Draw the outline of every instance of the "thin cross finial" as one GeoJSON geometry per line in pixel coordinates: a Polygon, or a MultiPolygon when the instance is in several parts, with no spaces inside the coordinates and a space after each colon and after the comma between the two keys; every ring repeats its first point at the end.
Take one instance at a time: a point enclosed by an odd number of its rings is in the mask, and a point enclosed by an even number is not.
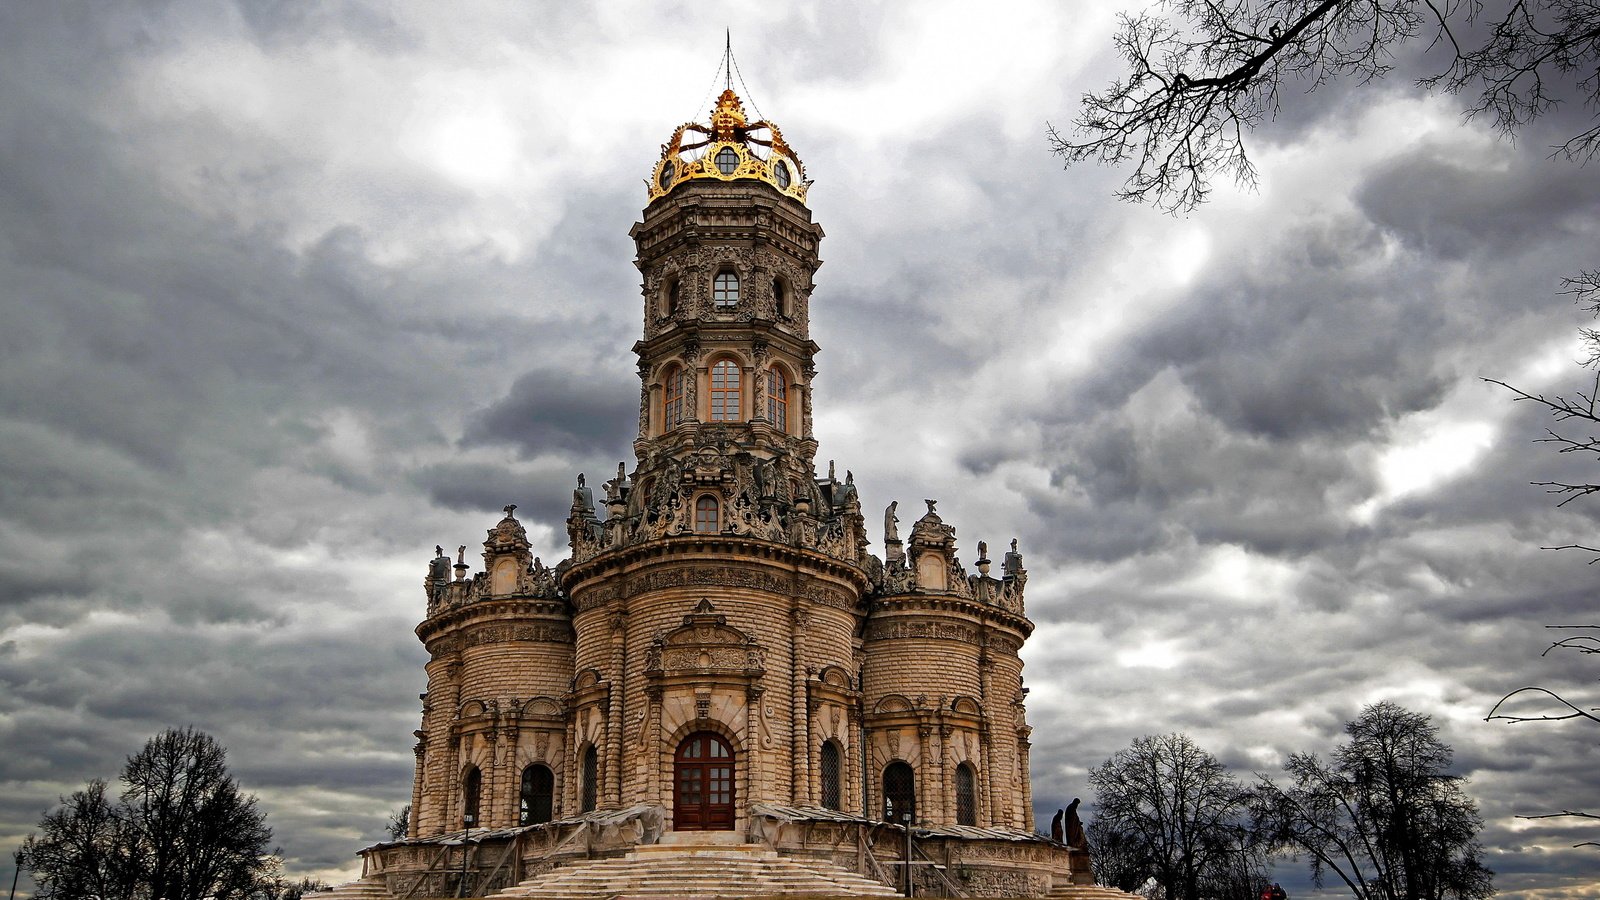
{"type": "Polygon", "coordinates": [[[725,86],[727,90],[732,90],[732,79],[733,75],[731,63],[731,27],[725,30],[725,56],[723,64],[725,75],[725,86]]]}

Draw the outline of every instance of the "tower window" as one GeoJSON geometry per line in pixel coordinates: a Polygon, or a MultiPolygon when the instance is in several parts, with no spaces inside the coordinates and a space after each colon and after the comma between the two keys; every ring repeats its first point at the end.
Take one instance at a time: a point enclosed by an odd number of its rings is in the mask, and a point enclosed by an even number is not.
{"type": "Polygon", "coordinates": [[[842,781],[841,768],[841,756],[838,744],[830,739],[822,744],[820,756],[820,775],[821,801],[824,808],[835,810],[842,810],[841,785],[842,781]]]}
{"type": "Polygon", "coordinates": [[[709,495],[704,495],[697,499],[695,506],[694,531],[701,533],[715,533],[719,531],[720,505],[717,499],[709,495]]]}
{"type": "Polygon", "coordinates": [[[977,825],[977,794],[975,770],[970,763],[962,763],[957,767],[955,775],[956,807],[957,824],[962,825],[973,826],[977,825]]]}
{"type": "Polygon", "coordinates": [[[665,384],[662,430],[670,430],[682,422],[684,417],[685,387],[686,370],[674,366],[666,375],[665,384]]]}
{"type": "Polygon", "coordinates": [[[732,175],[738,166],[739,158],[737,152],[730,147],[725,146],[718,151],[715,157],[715,164],[720,173],[724,175],[732,175]]]}
{"type": "Polygon", "coordinates": [[[711,371],[710,410],[710,420],[714,422],[740,421],[741,391],[740,372],[736,362],[724,359],[714,364],[711,371]]]}
{"type": "Polygon", "coordinates": [[[519,814],[519,825],[525,826],[544,823],[552,819],[553,809],[554,778],[551,769],[541,764],[531,764],[523,770],[521,784],[519,814]]]}
{"type": "Polygon", "coordinates": [[[717,273],[714,279],[713,290],[713,298],[715,307],[719,310],[726,310],[731,309],[737,305],[740,299],[740,285],[738,276],[732,271],[725,270],[717,273]]]}
{"type": "Polygon", "coordinates": [[[591,812],[597,807],[598,789],[598,757],[596,747],[591,744],[585,749],[582,759],[582,770],[580,806],[580,812],[591,812]]]}
{"type": "Polygon", "coordinates": [[[679,307],[680,295],[680,280],[674,276],[667,284],[661,295],[660,310],[660,315],[664,317],[673,315],[679,307]]]}
{"type": "Polygon", "coordinates": [[[767,395],[767,417],[777,431],[787,433],[788,383],[783,371],[776,366],[768,370],[767,395]]]}
{"type": "Polygon", "coordinates": [[[789,169],[785,161],[779,160],[774,167],[774,171],[778,185],[781,189],[787,189],[791,183],[791,177],[789,169]]]}
{"type": "Polygon", "coordinates": [[[774,278],[772,282],[772,291],[777,313],[783,317],[791,316],[790,299],[784,281],[780,278],[774,278]]]}
{"type": "Polygon", "coordinates": [[[480,801],[481,795],[481,771],[475,766],[470,766],[463,777],[463,824],[468,826],[479,824],[480,801]]]}

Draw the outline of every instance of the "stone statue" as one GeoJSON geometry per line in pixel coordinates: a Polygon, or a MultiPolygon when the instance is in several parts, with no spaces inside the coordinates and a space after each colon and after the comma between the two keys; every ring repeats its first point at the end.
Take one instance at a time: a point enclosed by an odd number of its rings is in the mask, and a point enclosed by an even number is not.
{"type": "Polygon", "coordinates": [[[936,515],[935,507],[937,500],[931,499],[925,499],[924,501],[927,506],[927,515],[936,515]]]}
{"type": "Polygon", "coordinates": [[[770,475],[769,468],[770,464],[765,459],[757,458],[752,468],[752,476],[757,499],[762,499],[771,496],[769,489],[770,475]]]}
{"type": "Polygon", "coordinates": [[[460,545],[458,548],[457,566],[466,566],[464,559],[465,549],[466,551],[466,545],[460,545]]]}
{"type": "Polygon", "coordinates": [[[502,508],[507,518],[513,518],[514,510],[517,508],[517,504],[510,504],[502,508]]]}
{"type": "Polygon", "coordinates": [[[1074,798],[1065,811],[1064,842],[1073,849],[1087,850],[1088,845],[1084,828],[1078,813],[1080,798],[1074,798]]]}
{"type": "Polygon", "coordinates": [[[980,540],[977,545],[978,557],[979,561],[982,562],[987,561],[987,546],[986,542],[980,540]]]}
{"type": "Polygon", "coordinates": [[[1065,810],[1058,810],[1051,820],[1051,830],[1050,835],[1052,840],[1058,843],[1064,843],[1064,822],[1065,810]]]}
{"type": "Polygon", "coordinates": [[[884,515],[884,538],[885,544],[899,542],[897,527],[898,519],[896,515],[897,501],[892,501],[886,509],[884,515]]]}
{"type": "Polygon", "coordinates": [[[1010,550],[1006,553],[1003,563],[1003,573],[1005,577],[1013,579],[1020,575],[1022,568],[1022,557],[1017,548],[1018,544],[1017,538],[1013,538],[1010,543],[1010,550]]]}

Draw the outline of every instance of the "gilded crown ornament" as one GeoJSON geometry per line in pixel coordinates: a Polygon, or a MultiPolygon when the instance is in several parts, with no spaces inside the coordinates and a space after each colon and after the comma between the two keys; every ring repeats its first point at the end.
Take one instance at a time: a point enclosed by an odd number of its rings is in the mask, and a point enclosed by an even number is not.
{"type": "Polygon", "coordinates": [[[662,145],[661,155],[648,186],[648,196],[652,201],[671,192],[679,184],[696,179],[733,180],[751,179],[765,182],[784,194],[804,202],[809,185],[802,162],[784,140],[778,126],[766,120],[748,122],[740,99],[731,87],[722,92],[711,112],[710,127],[698,122],[685,123],[677,128],[667,144],[662,145]]]}

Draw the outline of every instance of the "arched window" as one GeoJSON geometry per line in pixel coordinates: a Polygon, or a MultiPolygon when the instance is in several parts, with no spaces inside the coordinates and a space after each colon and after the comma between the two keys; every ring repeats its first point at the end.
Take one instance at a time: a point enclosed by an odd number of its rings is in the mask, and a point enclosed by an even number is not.
{"type": "Polygon", "coordinates": [[[671,316],[677,311],[680,299],[680,280],[674,276],[669,281],[662,294],[660,315],[665,316],[671,316]]]}
{"type": "Polygon", "coordinates": [[[837,742],[829,740],[822,743],[819,768],[820,776],[821,801],[824,808],[835,810],[842,810],[842,791],[841,754],[837,742]]]}
{"type": "Polygon", "coordinates": [[[955,775],[956,811],[957,825],[977,826],[977,782],[975,770],[970,763],[962,763],[957,767],[955,775]]]}
{"type": "Polygon", "coordinates": [[[463,824],[468,826],[480,824],[479,819],[481,791],[481,771],[475,766],[469,766],[463,776],[463,824]]]}
{"type": "Polygon", "coordinates": [[[741,396],[740,371],[738,365],[730,360],[724,359],[715,363],[711,370],[710,411],[710,421],[740,421],[741,396]]]}
{"type": "Polygon", "coordinates": [[[585,749],[582,759],[582,767],[580,811],[586,813],[596,809],[598,796],[598,757],[596,747],[591,744],[585,749]]]}
{"type": "Polygon", "coordinates": [[[675,366],[668,371],[665,380],[662,426],[663,430],[671,430],[684,420],[684,406],[686,370],[675,366]]]}
{"type": "Polygon", "coordinates": [[[788,294],[785,283],[781,278],[774,278],[772,282],[772,291],[777,313],[783,317],[788,317],[791,313],[788,294]]]}
{"type": "Polygon", "coordinates": [[[787,433],[788,385],[786,377],[781,369],[775,366],[768,370],[767,379],[767,418],[778,431],[787,433]]]}
{"type": "Polygon", "coordinates": [[[713,286],[713,298],[715,307],[719,310],[729,310],[736,306],[740,298],[740,284],[738,276],[730,270],[722,270],[715,275],[713,286]]]}
{"type": "Polygon", "coordinates": [[[896,760],[888,765],[884,770],[882,778],[882,789],[884,801],[884,820],[899,823],[905,822],[908,815],[911,822],[916,822],[915,797],[915,772],[907,762],[896,760]]]}
{"type": "Polygon", "coordinates": [[[714,159],[715,164],[720,173],[724,175],[732,175],[738,166],[739,158],[737,152],[730,147],[725,146],[719,150],[714,159]]]}
{"type": "Polygon", "coordinates": [[[702,533],[717,533],[720,529],[720,504],[714,496],[704,495],[697,499],[695,506],[694,531],[702,533]]]}
{"type": "Polygon", "coordinates": [[[541,764],[531,764],[522,771],[519,810],[519,825],[525,826],[549,822],[553,816],[554,779],[552,770],[541,764]]]}

